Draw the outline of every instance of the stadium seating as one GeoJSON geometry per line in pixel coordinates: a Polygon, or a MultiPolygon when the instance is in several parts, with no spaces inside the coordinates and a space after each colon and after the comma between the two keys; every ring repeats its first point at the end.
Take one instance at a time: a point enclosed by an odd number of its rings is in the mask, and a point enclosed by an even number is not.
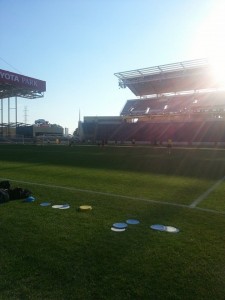
{"type": "Polygon", "coordinates": [[[152,97],[141,99],[128,100],[125,104],[120,114],[121,118],[118,122],[118,116],[113,123],[113,118],[109,117],[110,122],[107,124],[107,118],[102,122],[97,120],[94,122],[83,122],[82,126],[85,138],[93,142],[104,141],[130,142],[133,140],[153,144],[160,144],[165,143],[170,139],[178,143],[212,143],[225,142],[225,92],[204,92],[206,93],[190,93],[175,95],[166,95],[159,97],[152,97]]]}

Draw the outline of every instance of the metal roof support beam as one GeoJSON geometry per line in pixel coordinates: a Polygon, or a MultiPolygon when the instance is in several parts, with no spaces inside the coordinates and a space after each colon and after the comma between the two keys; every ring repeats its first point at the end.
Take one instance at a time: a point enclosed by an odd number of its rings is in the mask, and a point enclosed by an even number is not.
{"type": "Polygon", "coordinates": [[[8,136],[10,133],[10,98],[8,98],[8,136]]]}
{"type": "Polygon", "coordinates": [[[17,126],[17,95],[15,98],[15,114],[16,128],[17,126]]]}
{"type": "Polygon", "coordinates": [[[3,135],[3,99],[1,99],[1,135],[3,135]]]}
{"type": "Polygon", "coordinates": [[[3,123],[3,99],[1,99],[1,123],[3,123]]]}

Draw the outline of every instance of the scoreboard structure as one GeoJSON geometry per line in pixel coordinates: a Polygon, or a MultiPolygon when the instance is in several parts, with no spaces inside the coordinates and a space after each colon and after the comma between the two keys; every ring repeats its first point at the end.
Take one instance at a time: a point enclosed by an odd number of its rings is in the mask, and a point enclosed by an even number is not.
{"type": "Polygon", "coordinates": [[[16,128],[18,123],[17,120],[17,98],[20,97],[20,98],[33,99],[44,97],[44,92],[46,92],[46,83],[45,81],[30,77],[20,74],[0,69],[0,101],[1,105],[0,110],[1,111],[0,120],[1,129],[0,134],[3,134],[3,128],[7,127],[10,134],[10,126],[13,124],[16,128]],[[7,102],[8,114],[8,122],[3,124],[4,116],[4,104],[5,98],[7,102]],[[11,118],[10,113],[12,109],[15,111],[15,123],[11,123],[11,118]],[[11,102],[11,98],[15,98],[14,107],[12,107],[11,102]]]}

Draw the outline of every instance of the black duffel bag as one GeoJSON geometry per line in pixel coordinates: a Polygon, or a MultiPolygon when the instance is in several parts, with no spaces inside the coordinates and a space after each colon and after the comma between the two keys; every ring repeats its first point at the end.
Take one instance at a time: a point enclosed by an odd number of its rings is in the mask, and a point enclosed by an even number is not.
{"type": "Polygon", "coordinates": [[[0,204],[3,203],[8,202],[10,200],[8,191],[4,189],[0,189],[0,204]]]}

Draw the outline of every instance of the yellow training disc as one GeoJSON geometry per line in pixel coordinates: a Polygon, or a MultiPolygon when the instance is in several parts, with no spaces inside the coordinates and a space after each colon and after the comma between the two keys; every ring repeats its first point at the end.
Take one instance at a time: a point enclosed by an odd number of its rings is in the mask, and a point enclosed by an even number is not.
{"type": "Polygon", "coordinates": [[[80,211],[87,211],[92,210],[92,207],[87,205],[83,205],[79,207],[80,211]]]}

